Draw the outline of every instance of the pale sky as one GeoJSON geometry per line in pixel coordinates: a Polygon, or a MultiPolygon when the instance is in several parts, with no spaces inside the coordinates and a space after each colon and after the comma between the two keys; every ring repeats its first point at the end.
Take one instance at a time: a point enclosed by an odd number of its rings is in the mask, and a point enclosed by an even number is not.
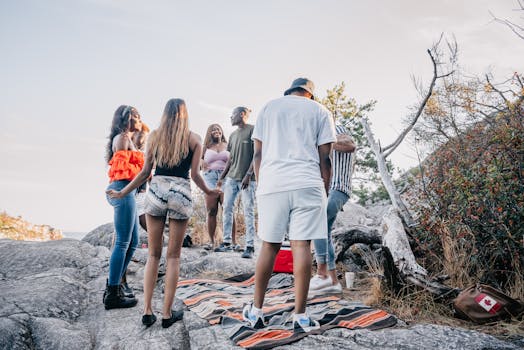
{"type": "MultiPolygon", "coordinates": [[[[106,201],[104,191],[108,182],[104,151],[113,113],[121,103],[136,106],[145,122],[153,128],[157,127],[166,101],[173,97],[184,98],[188,106],[191,129],[203,136],[208,125],[218,121],[230,135],[229,115],[234,106],[245,105],[253,110],[251,123],[266,102],[281,95],[295,77],[304,76],[314,80],[320,97],[335,84],[346,81],[348,94],[362,103],[372,98],[378,101],[375,111],[369,117],[376,136],[385,144],[392,142],[402,128],[401,121],[418,97],[411,79],[412,75],[428,81],[432,66],[425,51],[443,32],[450,37],[454,34],[459,44],[461,64],[473,75],[491,71],[501,79],[524,69],[524,43],[506,28],[492,21],[489,10],[501,17],[519,20],[515,0],[381,0],[353,1],[346,0],[184,1],[105,1],[101,0],[61,1],[2,0],[0,4],[0,157],[0,210],[38,224],[47,224],[66,231],[89,231],[101,224],[112,221],[113,210],[106,201]]],[[[391,155],[394,165],[406,168],[416,163],[415,152],[406,144],[391,155]]]]}

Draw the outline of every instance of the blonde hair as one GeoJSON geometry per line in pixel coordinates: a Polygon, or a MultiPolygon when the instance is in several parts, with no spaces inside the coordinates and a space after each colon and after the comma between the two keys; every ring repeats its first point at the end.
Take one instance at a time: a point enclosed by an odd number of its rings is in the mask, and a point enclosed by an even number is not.
{"type": "Polygon", "coordinates": [[[148,155],[153,157],[158,165],[164,167],[173,167],[177,165],[189,155],[189,140],[190,132],[188,126],[188,115],[186,106],[184,100],[180,99],[170,99],[166,105],[160,122],[160,126],[150,134],[147,150],[148,155]]]}

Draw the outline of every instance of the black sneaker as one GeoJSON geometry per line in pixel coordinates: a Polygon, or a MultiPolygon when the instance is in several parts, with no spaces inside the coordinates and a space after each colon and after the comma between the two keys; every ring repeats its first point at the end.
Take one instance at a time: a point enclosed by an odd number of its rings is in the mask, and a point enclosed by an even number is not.
{"type": "Polygon", "coordinates": [[[172,310],[171,313],[171,317],[168,319],[166,319],[162,318],[162,326],[163,328],[167,328],[169,327],[176,322],[183,319],[183,311],[178,311],[172,310]]]}
{"type": "Polygon", "coordinates": [[[221,243],[220,246],[214,249],[214,252],[228,252],[232,251],[232,248],[230,243],[221,243]]]}
{"type": "Polygon", "coordinates": [[[245,250],[241,256],[243,258],[249,258],[249,259],[253,257],[254,251],[254,247],[247,246],[245,250]]]}
{"type": "Polygon", "coordinates": [[[191,247],[193,244],[191,236],[187,235],[184,238],[182,246],[185,247],[191,247]]]}
{"type": "Polygon", "coordinates": [[[135,297],[133,291],[129,286],[126,281],[120,284],[121,288],[121,291],[124,296],[129,298],[133,298],[135,297]]]}

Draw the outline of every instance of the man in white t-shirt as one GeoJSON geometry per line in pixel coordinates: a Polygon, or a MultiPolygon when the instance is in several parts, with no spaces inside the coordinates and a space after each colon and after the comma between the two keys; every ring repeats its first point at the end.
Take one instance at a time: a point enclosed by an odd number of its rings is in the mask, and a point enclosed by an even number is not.
{"type": "Polygon", "coordinates": [[[256,329],[264,326],[262,308],[269,279],[272,273],[276,256],[286,233],[290,236],[294,265],[293,269],[295,284],[295,311],[293,325],[295,332],[306,332],[319,327],[318,322],[311,319],[306,313],[306,304],[311,272],[311,260],[310,241],[314,239],[327,239],[327,218],[326,213],[327,195],[331,173],[331,162],[330,158],[332,143],[336,141],[334,124],[330,112],[320,104],[314,101],[314,83],[306,78],[299,78],[294,81],[283,97],[270,101],[261,111],[257,119],[252,136],[254,143],[254,167],[257,183],[257,196],[259,220],[258,234],[263,242],[257,262],[255,276],[255,290],[253,303],[245,306],[242,316],[256,329]]]}

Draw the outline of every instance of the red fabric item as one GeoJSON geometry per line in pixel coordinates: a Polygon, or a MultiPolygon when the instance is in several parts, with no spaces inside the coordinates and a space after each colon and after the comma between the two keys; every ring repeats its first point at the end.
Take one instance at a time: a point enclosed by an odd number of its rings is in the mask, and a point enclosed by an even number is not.
{"type": "Polygon", "coordinates": [[[112,158],[109,162],[110,168],[108,174],[111,182],[119,180],[133,180],[138,173],[142,170],[144,163],[144,157],[143,153],[139,151],[122,150],[114,153],[112,158]]]}
{"type": "Polygon", "coordinates": [[[277,254],[276,256],[275,263],[273,271],[275,272],[288,273],[293,273],[293,258],[291,248],[289,247],[282,246],[280,250],[277,254]]]}

